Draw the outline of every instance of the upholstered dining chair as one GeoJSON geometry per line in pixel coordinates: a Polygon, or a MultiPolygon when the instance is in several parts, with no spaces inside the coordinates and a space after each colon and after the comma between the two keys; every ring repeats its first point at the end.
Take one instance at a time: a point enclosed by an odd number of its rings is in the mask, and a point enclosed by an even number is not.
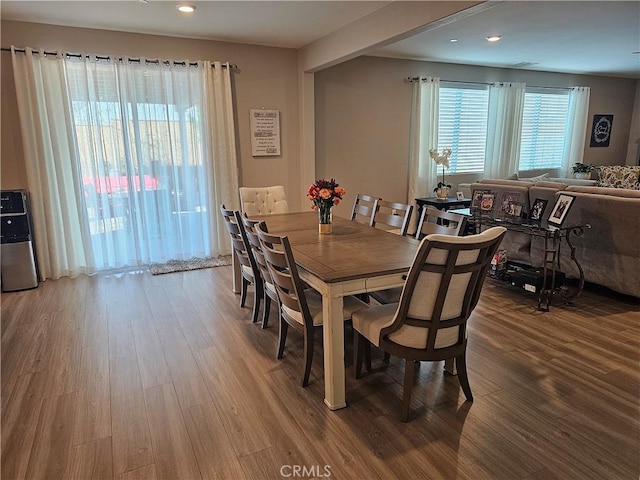
{"type": "Polygon", "coordinates": [[[506,232],[505,227],[493,227],[479,234],[464,237],[436,234],[429,235],[422,240],[409,272],[398,303],[370,307],[353,314],[354,343],[354,362],[356,379],[360,377],[363,352],[367,361],[367,371],[371,370],[370,344],[374,344],[386,353],[405,359],[405,367],[401,419],[407,422],[413,384],[414,361],[438,361],[454,359],[460,384],[468,402],[473,400],[466,369],[467,321],[478,302],[490,262],[506,232]]]}
{"type": "Polygon", "coordinates": [[[242,211],[246,213],[250,216],[271,214],[288,213],[289,209],[284,187],[279,185],[278,186],[258,187],[239,187],[239,192],[242,211]]]}
{"type": "Polygon", "coordinates": [[[378,228],[382,228],[390,232],[402,235],[406,235],[409,227],[409,222],[412,214],[413,206],[407,204],[395,202],[389,202],[379,198],[374,213],[371,225],[378,228]]]}
{"type": "Polygon", "coordinates": [[[233,251],[239,261],[242,278],[242,282],[240,303],[240,307],[244,307],[247,294],[248,285],[254,285],[255,290],[254,295],[252,323],[257,322],[259,313],[260,303],[264,295],[262,278],[243,225],[238,211],[228,210],[223,203],[221,206],[221,212],[225,220],[225,224],[230,235],[233,251]]]}
{"type": "MultiPolygon", "coordinates": [[[[268,233],[264,221],[257,225],[257,231],[263,253],[280,301],[279,339],[277,354],[278,360],[283,357],[289,325],[303,333],[305,361],[302,380],[302,387],[308,386],[314,350],[314,332],[322,328],[323,322],[322,296],[314,290],[309,288],[305,289],[304,284],[300,277],[288,237],[275,235],[268,233]]],[[[343,317],[345,321],[350,320],[354,313],[368,307],[365,303],[352,296],[345,296],[344,300],[343,317]]]]}
{"type": "MultiPolygon", "coordinates": [[[[426,235],[434,233],[458,236],[464,234],[466,226],[466,216],[430,207],[425,207],[418,222],[415,237],[422,240],[426,235]]],[[[399,302],[402,288],[398,287],[369,293],[369,296],[375,299],[378,303],[385,304],[395,303],[399,302]]]]}
{"type": "Polygon", "coordinates": [[[272,299],[278,307],[279,312],[279,299],[263,252],[260,243],[256,228],[259,221],[250,219],[245,214],[241,215],[237,212],[241,219],[255,259],[261,274],[263,285],[263,308],[262,329],[267,328],[271,306],[272,299]]]}
{"type": "Polygon", "coordinates": [[[355,198],[351,213],[350,219],[355,222],[368,225],[372,225],[373,221],[373,217],[376,210],[379,199],[365,194],[357,194],[355,198]]]}

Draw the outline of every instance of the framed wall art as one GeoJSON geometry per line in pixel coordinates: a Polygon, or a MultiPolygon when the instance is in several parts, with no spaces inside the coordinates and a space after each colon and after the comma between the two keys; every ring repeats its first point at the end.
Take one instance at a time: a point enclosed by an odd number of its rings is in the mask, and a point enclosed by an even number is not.
{"type": "Polygon", "coordinates": [[[252,155],[253,157],[274,156],[279,156],[281,152],[280,125],[280,114],[279,110],[256,109],[250,109],[250,124],[252,155]]]}
{"type": "Polygon", "coordinates": [[[609,147],[612,129],[613,115],[595,114],[593,118],[591,137],[590,142],[590,147],[609,147]]]}

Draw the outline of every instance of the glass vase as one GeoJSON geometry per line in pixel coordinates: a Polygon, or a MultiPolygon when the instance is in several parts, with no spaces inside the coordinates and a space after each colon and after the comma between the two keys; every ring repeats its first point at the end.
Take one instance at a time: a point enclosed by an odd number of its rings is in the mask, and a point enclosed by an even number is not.
{"type": "Polygon", "coordinates": [[[318,207],[319,232],[321,234],[332,234],[332,211],[330,207],[318,207]]]}

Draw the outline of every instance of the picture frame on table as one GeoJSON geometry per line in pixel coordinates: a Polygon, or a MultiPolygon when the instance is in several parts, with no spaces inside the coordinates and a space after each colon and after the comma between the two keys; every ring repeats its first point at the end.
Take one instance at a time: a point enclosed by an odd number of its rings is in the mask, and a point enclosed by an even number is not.
{"type": "Polygon", "coordinates": [[[484,193],[480,201],[480,210],[483,212],[489,212],[493,210],[495,195],[491,193],[484,193]]]}
{"type": "Polygon", "coordinates": [[[459,191],[457,192],[456,193],[456,198],[459,202],[460,201],[464,200],[464,193],[459,191]]]}
{"type": "Polygon", "coordinates": [[[530,216],[530,221],[535,222],[541,222],[545,210],[549,200],[538,198],[537,197],[532,205],[530,216]]]}
{"type": "Polygon", "coordinates": [[[560,194],[557,199],[555,204],[547,220],[549,224],[557,227],[561,227],[568,214],[571,207],[576,197],[571,195],[565,194],[560,194]]]}
{"type": "Polygon", "coordinates": [[[500,212],[509,215],[508,211],[509,205],[519,203],[520,199],[520,193],[516,192],[504,192],[502,196],[500,212]]]}
{"type": "Polygon", "coordinates": [[[517,220],[521,218],[524,206],[521,202],[510,202],[507,206],[505,210],[506,215],[510,217],[514,220],[517,220]]]}
{"type": "Polygon", "coordinates": [[[483,195],[488,194],[492,193],[491,192],[490,190],[474,190],[472,193],[472,201],[470,207],[471,212],[476,212],[480,210],[480,207],[483,195]]]}

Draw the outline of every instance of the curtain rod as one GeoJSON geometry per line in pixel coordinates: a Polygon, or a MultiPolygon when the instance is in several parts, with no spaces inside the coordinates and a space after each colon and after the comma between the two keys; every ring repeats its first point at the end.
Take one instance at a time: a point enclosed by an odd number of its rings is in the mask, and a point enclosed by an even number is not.
{"type": "MultiPolygon", "coordinates": [[[[504,82],[479,82],[467,81],[445,80],[439,80],[443,83],[465,84],[470,85],[480,85],[485,86],[492,85],[496,83],[506,83],[504,82]]],[[[557,87],[543,86],[527,85],[528,88],[546,89],[561,90],[571,90],[571,87],[557,87]]],[[[408,83],[413,83],[419,81],[423,79],[423,77],[406,77],[405,81],[408,83]]]]}
{"type": "MultiPolygon", "coordinates": [[[[188,66],[197,66],[197,62],[191,62],[171,60],[145,59],[145,63],[158,65],[161,63],[168,65],[172,63],[176,65],[188,66]]],[[[65,52],[63,53],[66,57],[75,58],[89,58],[93,55],[86,55],[78,53],[69,53],[65,52]]],[[[109,61],[113,57],[101,55],[92,56],[98,60],[105,60],[109,61]]],[[[223,63],[222,68],[238,69],[237,65],[231,64],[228,65],[223,63]]],[[[129,58],[127,61],[137,63],[142,63],[142,58],[129,58]]],[[[52,51],[42,51],[44,55],[56,55],[60,52],[52,51]]],[[[25,53],[27,48],[15,48],[14,50],[18,53],[25,53]]],[[[1,46],[0,51],[10,52],[11,48],[1,46]]],[[[40,50],[32,49],[35,54],[40,54],[40,50]]],[[[118,61],[122,62],[124,61],[122,57],[116,57],[118,61]]]]}

